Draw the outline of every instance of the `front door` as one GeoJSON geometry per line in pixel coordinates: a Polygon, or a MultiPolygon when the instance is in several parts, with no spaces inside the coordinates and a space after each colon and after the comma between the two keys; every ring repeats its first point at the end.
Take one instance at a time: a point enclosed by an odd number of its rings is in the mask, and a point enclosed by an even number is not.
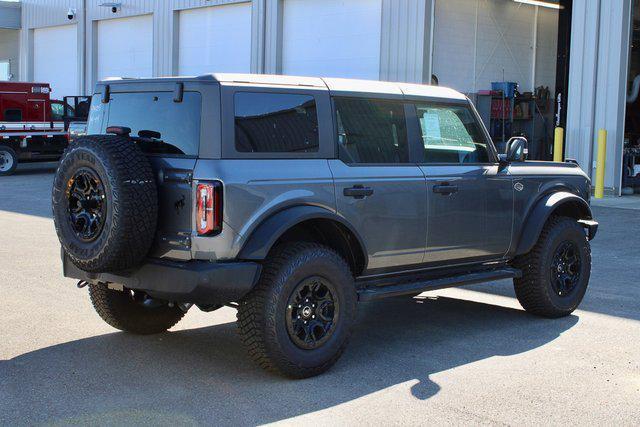
{"type": "Polygon", "coordinates": [[[392,270],[396,267],[422,263],[426,237],[426,203],[424,174],[416,164],[409,163],[409,155],[404,107],[401,102],[371,99],[334,98],[339,144],[339,159],[328,161],[334,178],[338,213],[354,226],[359,233],[367,250],[368,270],[392,270]]]}
{"type": "Polygon", "coordinates": [[[416,103],[416,109],[425,157],[420,165],[426,177],[428,206],[425,263],[449,262],[457,260],[463,262],[488,260],[502,257],[510,247],[513,217],[513,195],[512,180],[507,172],[499,170],[493,149],[489,145],[486,135],[471,107],[464,104],[442,104],[416,103]]]}

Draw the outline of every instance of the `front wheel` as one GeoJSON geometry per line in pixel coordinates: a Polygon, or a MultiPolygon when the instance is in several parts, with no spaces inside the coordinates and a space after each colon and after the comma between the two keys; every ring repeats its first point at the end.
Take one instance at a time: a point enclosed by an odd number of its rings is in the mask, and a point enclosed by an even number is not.
{"type": "Polygon", "coordinates": [[[523,274],[521,278],[514,279],[514,284],[516,295],[520,303],[526,311],[539,316],[554,318],[568,315],[576,309],[584,297],[589,282],[591,267],[591,257],[590,246],[583,229],[573,218],[556,216],[551,218],[545,225],[537,243],[530,252],[517,258],[514,262],[515,266],[521,269],[523,274]]]}
{"type": "Polygon", "coordinates": [[[10,175],[14,173],[17,167],[18,161],[18,157],[15,151],[11,147],[4,145],[0,145],[0,176],[5,175],[10,175]]]}
{"type": "Polygon", "coordinates": [[[248,349],[251,357],[263,368],[294,378],[304,378],[317,375],[329,369],[338,359],[346,346],[355,319],[357,299],[353,276],[346,262],[334,250],[314,243],[294,243],[278,247],[269,257],[263,269],[259,282],[254,289],[240,304],[238,312],[238,326],[241,337],[248,349]]]}

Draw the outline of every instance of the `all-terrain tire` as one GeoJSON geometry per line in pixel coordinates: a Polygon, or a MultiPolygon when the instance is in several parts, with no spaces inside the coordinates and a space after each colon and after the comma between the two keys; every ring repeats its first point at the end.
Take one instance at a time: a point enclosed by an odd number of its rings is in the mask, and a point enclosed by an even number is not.
{"type": "Polygon", "coordinates": [[[553,216],[548,220],[543,229],[536,244],[530,252],[515,259],[514,266],[522,270],[522,277],[514,279],[514,286],[517,299],[527,312],[540,316],[552,318],[567,316],[575,310],[583,299],[589,282],[591,266],[591,254],[590,247],[583,228],[573,218],[558,216],[553,216]],[[552,272],[554,256],[561,246],[567,243],[573,246],[580,266],[575,269],[578,276],[577,282],[570,292],[558,293],[553,284],[552,272]]]}
{"type": "MultiPolygon", "coordinates": [[[[154,240],[158,214],[158,194],[154,175],[149,161],[136,144],[128,138],[114,135],[93,135],[80,138],[65,150],[55,177],[52,193],[53,216],[56,232],[64,250],[76,267],[89,272],[117,271],[133,267],[140,263],[148,253],[154,240]],[[100,221],[92,221],[92,228],[84,228],[85,221],[81,215],[77,215],[75,221],[70,212],[81,204],[73,194],[77,193],[80,180],[89,181],[96,189],[93,193],[102,195],[90,197],[100,202],[100,221]]],[[[97,202],[89,207],[96,210],[97,202]]]]}
{"type": "Polygon", "coordinates": [[[286,244],[275,249],[270,254],[264,266],[258,283],[251,293],[240,302],[237,317],[238,329],[242,340],[247,347],[251,357],[263,368],[293,378],[304,378],[318,375],[329,369],[339,359],[347,344],[356,315],[357,299],[353,276],[349,267],[343,258],[330,248],[314,243],[299,242],[286,244]],[[318,276],[331,284],[336,301],[337,315],[333,331],[326,341],[318,347],[310,349],[301,347],[294,342],[289,332],[287,323],[291,308],[289,303],[294,291],[307,280],[318,276]]]}
{"type": "Polygon", "coordinates": [[[122,291],[110,289],[104,284],[89,284],[89,292],[91,301],[95,310],[105,322],[116,329],[137,334],[152,334],[164,332],[179,322],[185,313],[176,306],[171,307],[166,303],[155,300],[147,300],[148,304],[145,304],[145,295],[138,294],[134,298],[134,293],[126,288],[122,291]]]}
{"type": "Polygon", "coordinates": [[[14,173],[17,167],[18,163],[18,157],[16,152],[10,147],[6,145],[0,145],[0,176],[5,176],[10,175],[14,173]]]}

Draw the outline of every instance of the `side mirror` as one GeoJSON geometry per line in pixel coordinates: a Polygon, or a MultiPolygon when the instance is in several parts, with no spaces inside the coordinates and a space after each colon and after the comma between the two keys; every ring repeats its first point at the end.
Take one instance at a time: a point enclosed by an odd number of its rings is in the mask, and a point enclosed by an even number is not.
{"type": "Polygon", "coordinates": [[[528,143],[526,138],[522,137],[511,137],[507,142],[505,151],[504,160],[509,163],[514,162],[522,162],[526,160],[528,152],[527,145],[528,143]]]}

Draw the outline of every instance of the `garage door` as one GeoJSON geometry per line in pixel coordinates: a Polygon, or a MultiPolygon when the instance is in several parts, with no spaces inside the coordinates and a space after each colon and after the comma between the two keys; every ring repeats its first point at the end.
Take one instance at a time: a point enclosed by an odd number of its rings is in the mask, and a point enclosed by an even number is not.
{"type": "Polygon", "coordinates": [[[153,55],[153,19],[151,15],[105,20],[99,21],[97,31],[97,71],[98,79],[109,77],[151,77],[153,73],[152,61],[153,55]]]}
{"type": "Polygon", "coordinates": [[[250,72],[251,38],[251,3],[234,4],[194,9],[181,11],[179,17],[179,46],[178,51],[179,75],[198,75],[211,72],[250,72]]]}
{"type": "Polygon", "coordinates": [[[379,79],[381,24],[381,0],[285,0],[283,10],[283,48],[282,59],[284,74],[375,79],[379,79]]]}
{"type": "Polygon", "coordinates": [[[64,96],[79,95],[78,73],[77,26],[73,25],[67,25],[35,29],[33,34],[34,78],[36,82],[50,83],[52,90],[52,98],[61,100],[64,96]]]}

